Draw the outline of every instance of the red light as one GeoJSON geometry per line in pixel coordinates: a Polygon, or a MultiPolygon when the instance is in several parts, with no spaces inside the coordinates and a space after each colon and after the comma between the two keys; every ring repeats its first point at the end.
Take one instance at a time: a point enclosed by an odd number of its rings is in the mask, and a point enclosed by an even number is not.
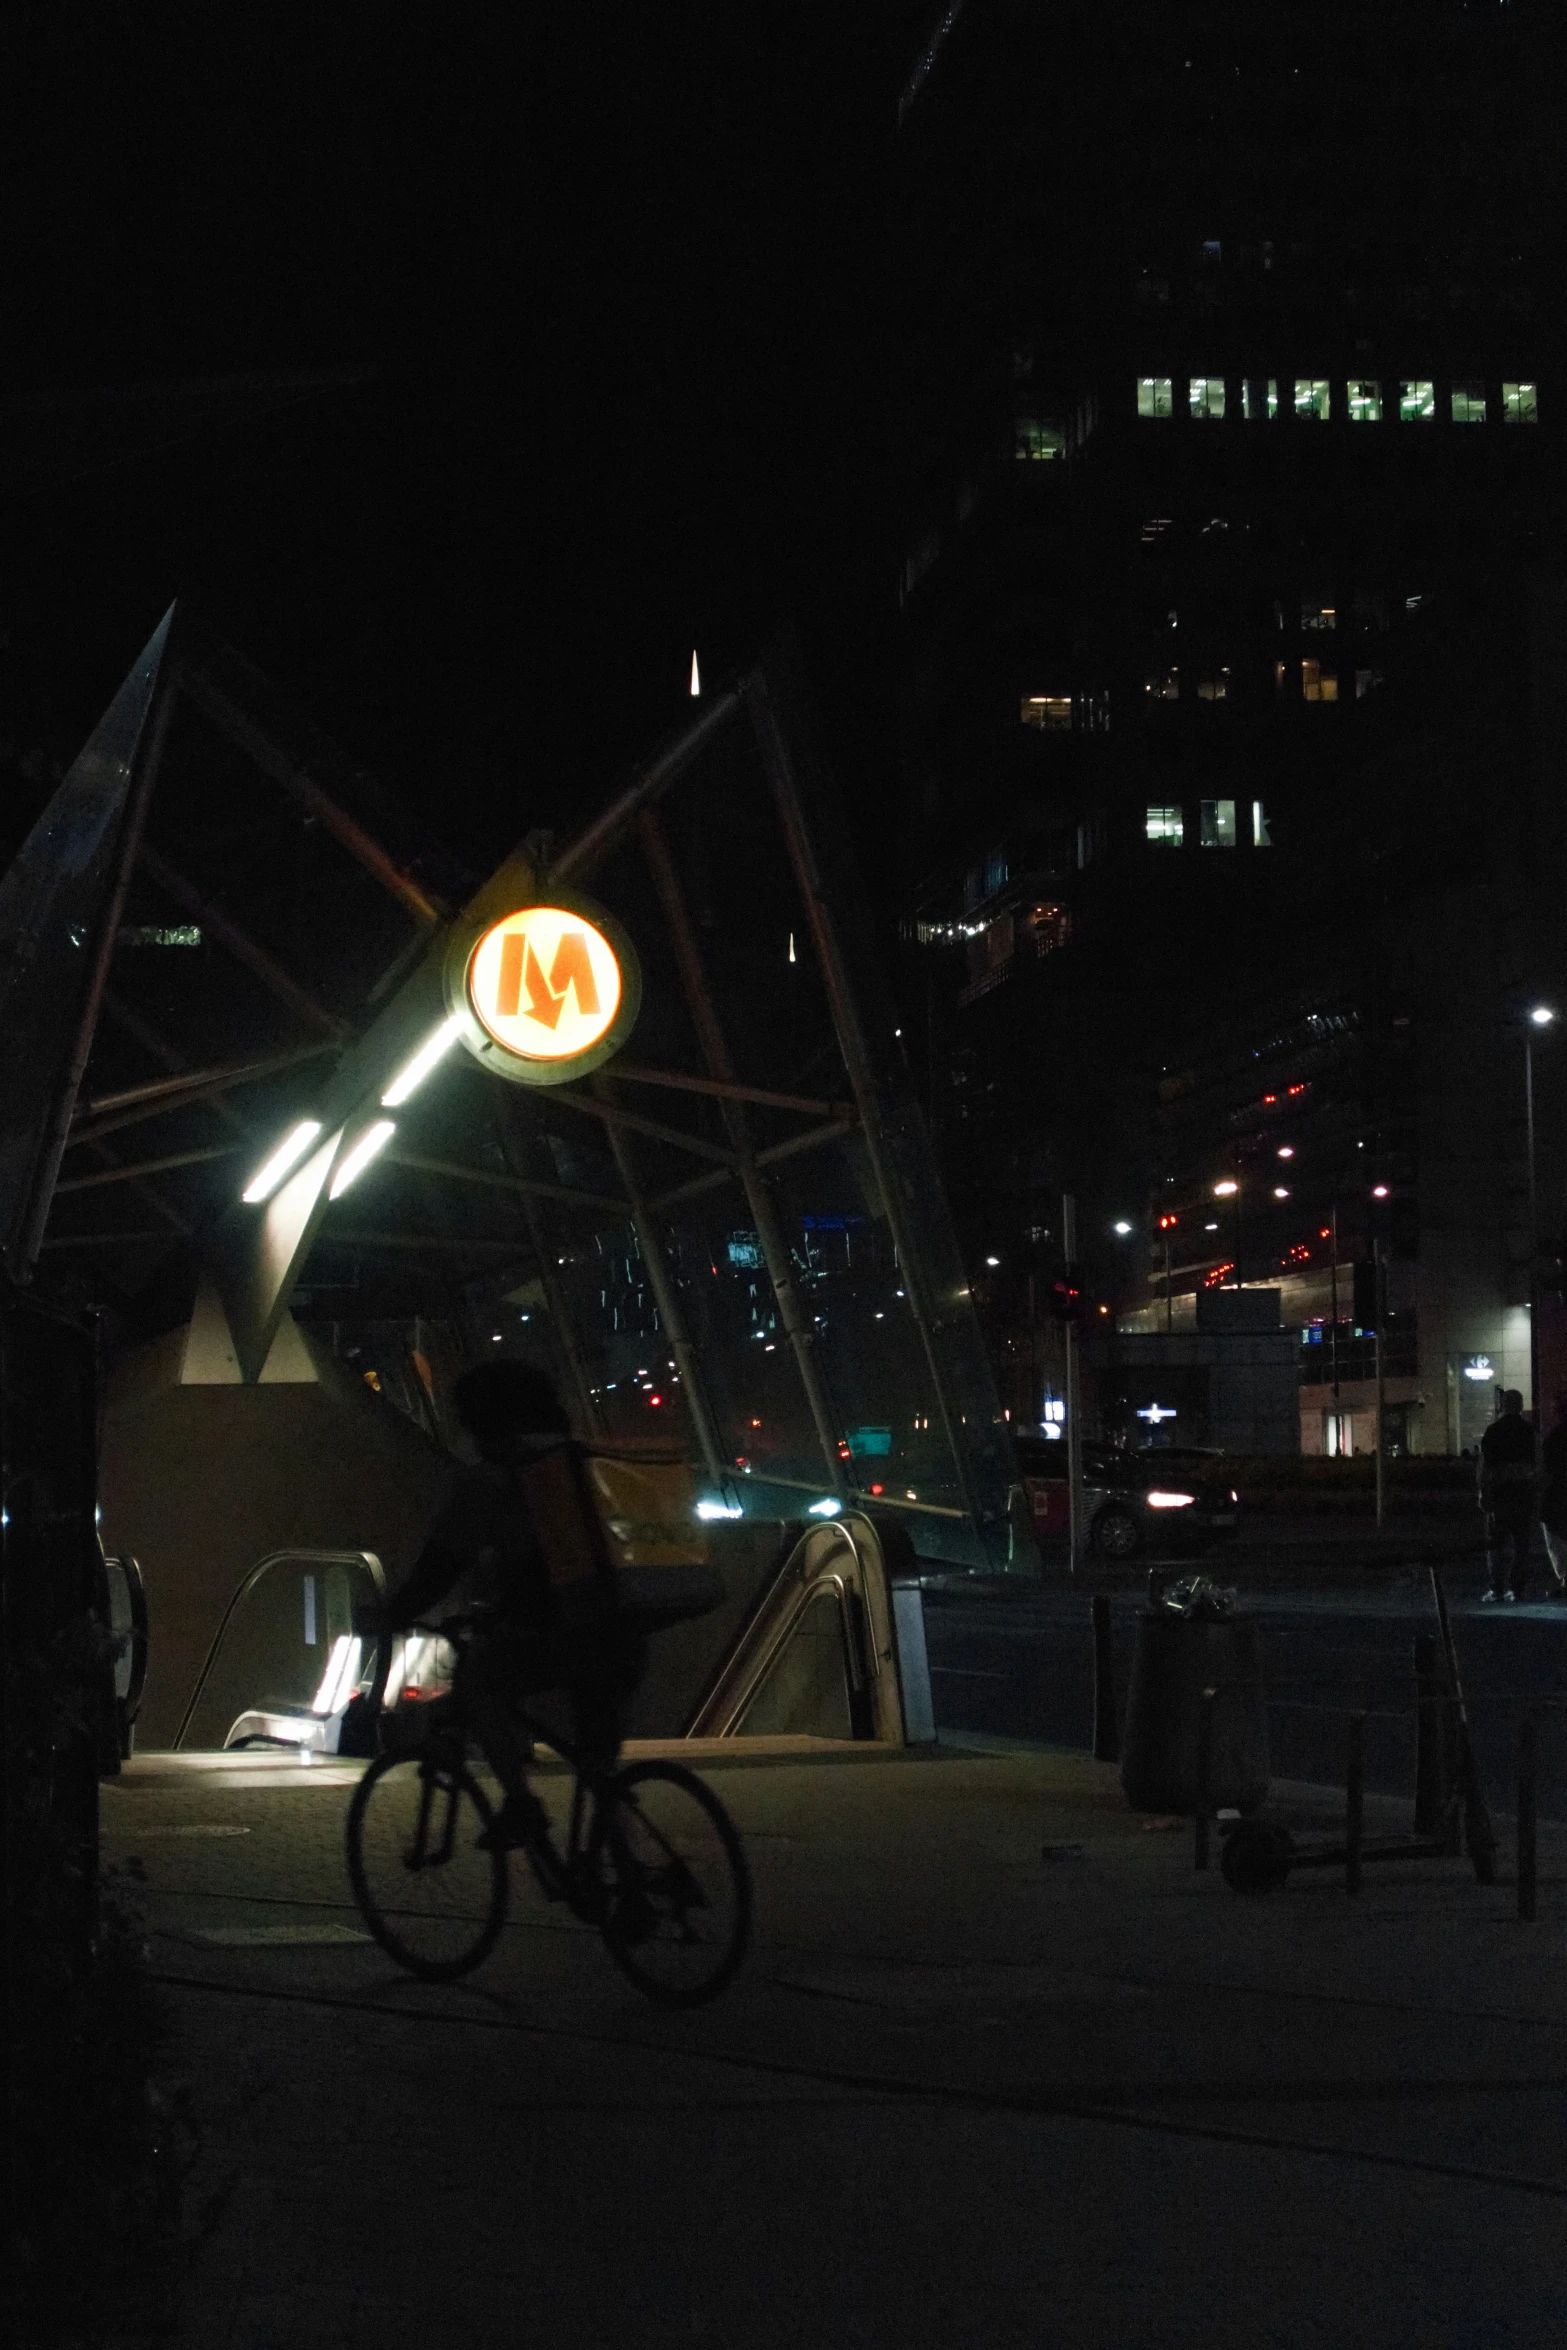
{"type": "Polygon", "coordinates": [[[1290,1085],[1287,1089],[1289,1097],[1296,1097],[1308,1090],[1307,1082],[1301,1082],[1290,1085]]]}
{"type": "Polygon", "coordinates": [[[1272,1106],[1276,1105],[1278,1099],[1277,1094],[1265,1094],[1262,1098],[1265,1106],[1272,1106]]]}
{"type": "Polygon", "coordinates": [[[1178,1219],[1174,1214],[1159,1217],[1159,1230],[1166,1230],[1175,1227],[1178,1223],[1178,1219]]]}
{"type": "Polygon", "coordinates": [[[1325,1227],[1320,1229],[1318,1238],[1327,1239],[1331,1237],[1330,1228],[1325,1227]]]}
{"type": "Polygon", "coordinates": [[[758,1419],[752,1419],[748,1424],[755,1429],[760,1429],[762,1422],[758,1419]]]}
{"type": "Polygon", "coordinates": [[[663,1401],[662,1396],[656,1393],[649,1396],[649,1402],[651,1406],[656,1407],[660,1406],[663,1401]]]}
{"type": "Polygon", "coordinates": [[[884,1489],[880,1483],[875,1483],[870,1486],[869,1491],[873,1497],[882,1496],[884,1489]]]}

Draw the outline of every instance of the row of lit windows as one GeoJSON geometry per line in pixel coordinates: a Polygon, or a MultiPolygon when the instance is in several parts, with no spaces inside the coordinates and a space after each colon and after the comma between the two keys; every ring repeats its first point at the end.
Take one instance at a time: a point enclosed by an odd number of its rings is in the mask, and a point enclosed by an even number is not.
{"type": "MultiPolygon", "coordinates": [[[[1434,421],[1438,413],[1438,384],[1430,379],[1399,379],[1386,385],[1376,379],[1355,379],[1338,385],[1331,379],[1283,379],[1284,399],[1297,419],[1327,422],[1333,416],[1335,392],[1341,393],[1350,422],[1379,422],[1390,416],[1411,423],[1434,421]]],[[[1220,420],[1228,413],[1226,378],[1210,376],[1184,378],[1186,411],[1195,419],[1220,420]]],[[[1451,419],[1455,424],[1485,424],[1490,413],[1487,386],[1479,380],[1454,381],[1446,387],[1451,419]]],[[[1239,383],[1241,417],[1248,421],[1276,418],[1281,408],[1280,379],[1244,379],[1239,383]]],[[[1178,379],[1152,376],[1137,378],[1137,412],[1140,417],[1169,418],[1176,414],[1178,379]]],[[[1500,415],[1506,424],[1538,423],[1538,388],[1535,382],[1520,381],[1501,384],[1500,415]]]]}
{"type": "MultiPolygon", "coordinates": [[[[1244,804],[1230,798],[1203,799],[1197,803],[1197,844],[1204,848],[1234,848],[1242,844],[1238,812],[1244,804]]],[[[1186,810],[1179,804],[1146,805],[1145,836],[1149,844],[1162,847],[1184,847],[1186,840],[1186,810]]],[[[1254,799],[1250,804],[1250,845],[1260,849],[1273,845],[1264,803],[1254,799]]]]}
{"type": "MultiPolygon", "coordinates": [[[[1341,672],[1312,656],[1296,662],[1277,662],[1272,666],[1276,694],[1290,696],[1298,685],[1301,700],[1314,703],[1339,701],[1341,672]]],[[[1074,701],[1071,695],[1029,695],[1020,700],[1020,723],[1039,731],[1071,731],[1074,727],[1074,701]]],[[[1186,676],[1186,696],[1208,704],[1228,702],[1232,677],[1230,665],[1224,665],[1209,674],[1186,676]]],[[[1177,702],[1183,698],[1182,672],[1178,663],[1154,671],[1144,679],[1143,694],[1146,701],[1177,702]]],[[[1342,671],[1344,699],[1365,700],[1384,684],[1383,673],[1372,666],[1360,666],[1342,671]]],[[[1095,697],[1101,708],[1083,715],[1077,723],[1091,731],[1109,731],[1108,695],[1095,697]]]]}

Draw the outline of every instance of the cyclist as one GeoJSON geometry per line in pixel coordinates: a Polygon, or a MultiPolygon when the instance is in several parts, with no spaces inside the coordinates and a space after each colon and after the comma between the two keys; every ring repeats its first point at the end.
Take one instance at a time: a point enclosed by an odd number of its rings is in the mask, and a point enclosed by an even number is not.
{"type": "Polygon", "coordinates": [[[610,1768],[618,1751],[622,1712],[645,1662],[645,1640],[616,1603],[613,1578],[576,1460],[567,1415],[549,1378],[522,1363],[502,1361],[470,1368],[454,1385],[454,1407],[481,1458],[457,1471],[414,1568],[369,1627],[385,1638],[405,1630],[456,1591],[460,1608],[480,1618],[459,1659],[460,1697],[478,1739],[503,1786],[505,1802],[485,1842],[508,1848],[524,1844],[546,1824],[543,1808],[525,1781],[529,1747],[514,1710],[524,1693],[559,1687],[571,1697],[579,1743],[591,1768],[610,1768]],[[581,1499],[576,1529],[598,1552],[601,1570],[567,1592],[548,1552],[549,1534],[528,1491],[530,1477],[545,1461],[567,1471],[566,1490],[581,1499]]]}

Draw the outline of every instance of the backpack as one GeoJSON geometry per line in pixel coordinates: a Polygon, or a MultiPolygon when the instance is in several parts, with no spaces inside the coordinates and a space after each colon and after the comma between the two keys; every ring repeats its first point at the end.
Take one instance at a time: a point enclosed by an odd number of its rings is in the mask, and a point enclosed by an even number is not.
{"type": "Polygon", "coordinates": [[[696,1480],[680,1450],[657,1442],[593,1440],[586,1443],[566,1442],[539,1455],[520,1474],[519,1480],[545,1565],[559,1626],[572,1628],[605,1620],[622,1609],[662,1611],[682,1603],[694,1570],[707,1583],[710,1543],[696,1512],[696,1480]]]}

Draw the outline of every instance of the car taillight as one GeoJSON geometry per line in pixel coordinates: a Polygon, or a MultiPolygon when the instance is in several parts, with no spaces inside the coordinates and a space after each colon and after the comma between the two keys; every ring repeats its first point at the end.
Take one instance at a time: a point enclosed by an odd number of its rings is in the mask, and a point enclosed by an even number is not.
{"type": "Polygon", "coordinates": [[[1149,1491],[1145,1497],[1147,1506],[1156,1509],[1175,1509],[1191,1506],[1197,1497],[1190,1493],[1179,1493],[1155,1489],[1149,1491]]]}

